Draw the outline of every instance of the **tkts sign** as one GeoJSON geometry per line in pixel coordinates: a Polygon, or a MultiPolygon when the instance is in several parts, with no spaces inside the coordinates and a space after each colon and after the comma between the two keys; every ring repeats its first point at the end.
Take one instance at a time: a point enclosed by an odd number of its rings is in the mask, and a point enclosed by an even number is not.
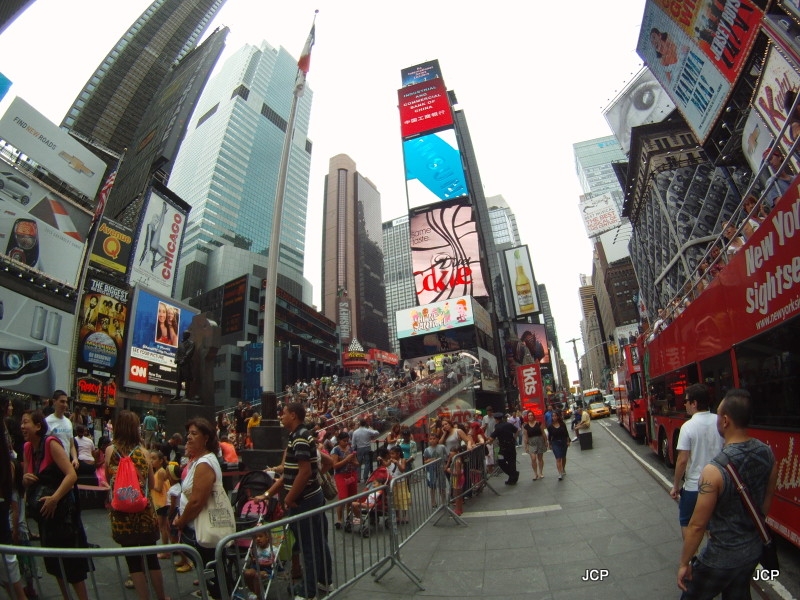
{"type": "Polygon", "coordinates": [[[538,416],[544,413],[544,402],[543,385],[540,368],[538,364],[534,363],[517,367],[516,372],[518,386],[520,398],[520,402],[523,406],[533,411],[538,416]],[[525,405],[533,405],[532,408],[525,405]]]}

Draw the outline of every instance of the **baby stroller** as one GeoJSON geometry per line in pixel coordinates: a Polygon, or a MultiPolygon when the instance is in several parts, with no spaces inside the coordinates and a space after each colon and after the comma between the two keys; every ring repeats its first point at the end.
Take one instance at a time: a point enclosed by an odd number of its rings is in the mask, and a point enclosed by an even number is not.
{"type": "MultiPolygon", "coordinates": [[[[233,545],[226,550],[226,556],[229,567],[230,581],[234,582],[235,596],[248,597],[248,591],[244,584],[244,572],[248,565],[256,568],[267,583],[264,598],[274,576],[284,572],[283,565],[286,555],[290,560],[292,542],[288,540],[289,532],[279,527],[269,531],[271,539],[271,546],[275,547],[275,560],[267,569],[263,561],[257,560],[258,554],[255,538],[241,538],[233,545]]],[[[265,472],[259,470],[247,473],[233,491],[233,503],[237,532],[246,530],[284,518],[284,511],[277,498],[272,498],[267,502],[257,502],[252,499],[256,496],[261,495],[273,485],[274,479],[265,472]]]]}
{"type": "Polygon", "coordinates": [[[351,515],[345,527],[347,531],[358,532],[364,538],[369,537],[371,526],[377,527],[382,517],[388,521],[389,511],[385,490],[375,490],[378,488],[389,483],[391,479],[388,469],[384,466],[379,466],[370,476],[362,492],[371,492],[350,505],[351,515]]]}

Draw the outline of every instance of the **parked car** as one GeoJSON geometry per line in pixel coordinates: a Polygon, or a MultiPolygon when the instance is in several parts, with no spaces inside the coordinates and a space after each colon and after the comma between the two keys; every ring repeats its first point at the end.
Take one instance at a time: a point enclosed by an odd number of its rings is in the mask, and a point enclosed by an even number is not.
{"type": "Polygon", "coordinates": [[[21,176],[13,172],[5,171],[7,172],[0,172],[0,189],[8,195],[17,200],[23,205],[27,205],[30,201],[30,184],[21,176]]]}
{"type": "Polygon", "coordinates": [[[600,401],[596,401],[591,403],[587,409],[591,418],[593,419],[605,417],[610,417],[610,411],[604,402],[600,401]]]}
{"type": "Polygon", "coordinates": [[[609,409],[612,414],[616,414],[617,410],[617,401],[613,395],[605,395],[604,398],[604,403],[609,409]]]}

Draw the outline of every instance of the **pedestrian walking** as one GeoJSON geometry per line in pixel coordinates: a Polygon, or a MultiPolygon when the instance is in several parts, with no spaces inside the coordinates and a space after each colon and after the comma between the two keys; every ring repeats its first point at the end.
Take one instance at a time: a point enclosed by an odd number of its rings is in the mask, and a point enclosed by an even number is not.
{"type": "Polygon", "coordinates": [[[498,460],[498,464],[503,471],[509,476],[505,483],[507,485],[514,485],[518,482],[519,476],[519,472],[516,467],[516,441],[517,429],[513,424],[506,421],[504,413],[498,412],[493,415],[496,423],[492,435],[487,438],[490,442],[497,440],[499,449],[498,460]]]}
{"type": "Polygon", "coordinates": [[[560,411],[554,411],[552,424],[546,429],[548,446],[553,452],[556,462],[556,466],[558,474],[558,479],[562,480],[565,474],[565,470],[567,451],[570,445],[570,439],[566,424],[564,422],[560,411]]]}
{"type": "Polygon", "coordinates": [[[523,427],[523,438],[524,446],[529,454],[534,475],[533,481],[543,478],[543,455],[546,449],[545,433],[540,422],[532,411],[527,413],[527,420],[523,427]]]}
{"type": "Polygon", "coordinates": [[[717,409],[717,428],[724,439],[724,449],[701,471],[698,499],[684,538],[677,577],[678,587],[683,591],[682,600],[709,600],[721,593],[722,598],[750,598],[749,585],[763,548],[763,542],[755,521],[745,505],[744,496],[748,495],[762,517],[768,513],[776,487],[777,469],[775,458],[769,446],[749,436],[747,431],[752,413],[750,393],[741,389],[730,389],[717,409]],[[747,490],[741,493],[726,468],[727,464],[732,465],[747,490]],[[712,532],[704,549],[695,557],[707,529],[712,532]]]}
{"type": "Polygon", "coordinates": [[[717,416],[710,412],[710,396],[706,385],[697,383],[686,388],[685,404],[686,411],[691,418],[681,426],[677,445],[678,455],[675,467],[673,486],[669,495],[674,499],[679,499],[679,520],[683,539],[697,501],[699,479],[702,469],[719,453],[723,446],[723,439],[717,429],[717,416]]]}

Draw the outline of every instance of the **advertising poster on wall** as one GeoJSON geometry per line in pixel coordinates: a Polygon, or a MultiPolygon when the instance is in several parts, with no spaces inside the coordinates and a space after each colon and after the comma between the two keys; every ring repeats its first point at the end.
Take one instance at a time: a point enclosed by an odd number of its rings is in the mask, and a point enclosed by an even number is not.
{"type": "Polygon", "coordinates": [[[549,346],[547,339],[545,326],[541,324],[517,323],[514,326],[516,337],[512,336],[506,340],[505,346],[506,358],[512,366],[530,364],[534,362],[541,364],[550,364],[549,346]]]}
{"type": "Polygon", "coordinates": [[[406,86],[419,83],[437,78],[442,79],[442,73],[437,59],[402,69],[401,74],[402,86],[406,86]]]}
{"type": "Polygon", "coordinates": [[[0,137],[45,168],[51,173],[89,198],[94,198],[103,179],[107,166],[103,160],[89,151],[84,146],[22,99],[17,96],[0,119],[0,137]]]}
{"type": "Polygon", "coordinates": [[[91,217],[70,203],[51,194],[17,171],[12,170],[0,172],[0,253],[15,261],[18,265],[25,266],[57,281],[76,286],[82,254],[91,217]]]}
{"type": "Polygon", "coordinates": [[[479,357],[479,363],[481,374],[481,389],[484,391],[496,392],[500,391],[500,382],[497,358],[494,354],[480,347],[477,349],[479,357]]]}
{"type": "Polygon", "coordinates": [[[448,201],[468,195],[469,191],[456,138],[455,130],[451,128],[438,132],[420,136],[403,142],[403,147],[408,205],[412,209],[439,201],[448,201]]]}
{"type": "Polygon", "coordinates": [[[128,363],[124,377],[124,385],[134,388],[152,392],[171,393],[177,381],[177,377],[174,357],[183,334],[188,328],[194,315],[198,314],[197,310],[177,302],[153,291],[138,286],[134,289],[131,309],[130,332],[128,336],[128,363]]]}
{"type": "Polygon", "coordinates": [[[591,238],[596,237],[604,233],[618,228],[622,223],[621,217],[618,211],[617,206],[613,199],[612,193],[608,192],[595,197],[591,197],[581,196],[581,201],[579,205],[580,212],[587,232],[587,236],[591,238]]]}
{"type": "Polygon", "coordinates": [[[434,79],[402,88],[398,92],[399,107],[402,138],[407,138],[453,125],[452,113],[446,90],[442,79],[434,79]]]}
{"type": "Polygon", "coordinates": [[[0,365],[0,387],[19,392],[49,398],[55,389],[69,389],[70,348],[74,323],[74,315],[26,297],[7,288],[0,288],[0,356],[4,357],[0,365]]]}
{"type": "Polygon", "coordinates": [[[545,407],[544,404],[544,384],[542,378],[540,366],[535,363],[523,366],[518,366],[516,370],[516,377],[520,399],[520,403],[524,409],[532,410],[537,417],[543,416],[545,407]]]}
{"type": "Polygon", "coordinates": [[[463,296],[484,297],[487,293],[481,268],[478,236],[472,210],[466,199],[426,208],[416,212],[410,217],[411,250],[415,289],[419,304],[423,305],[463,296]]]}
{"type": "Polygon", "coordinates": [[[466,326],[474,324],[472,305],[472,299],[468,297],[457,297],[440,302],[437,302],[396,312],[397,339],[417,335],[422,335],[434,332],[453,328],[466,326]]]}
{"type": "Polygon", "coordinates": [[[143,206],[142,215],[138,229],[139,235],[135,243],[129,271],[129,282],[133,285],[138,284],[171,297],[173,289],[186,218],[186,214],[164,196],[151,188],[143,206]]]}
{"type": "Polygon", "coordinates": [[[527,245],[517,247],[509,249],[504,251],[508,280],[511,286],[507,294],[511,301],[514,312],[514,316],[518,318],[540,312],[540,307],[535,279],[527,245]]]}
{"type": "MultiPolygon", "coordinates": [[[[709,57],[685,31],[653,2],[649,0],[646,4],[637,47],[637,52],[670,96],[701,143],[705,141],[731,89],[731,82],[716,65],[720,62],[709,57]]],[[[753,26],[754,33],[759,29],[753,26]]],[[[732,73],[739,72],[734,68],[732,73]]]]}
{"type": "Polygon", "coordinates": [[[115,374],[124,351],[124,341],[128,318],[129,289],[116,286],[95,278],[89,278],[86,289],[78,306],[79,331],[78,338],[77,367],[87,373],[100,371],[108,376],[115,374]]]}
{"type": "Polygon", "coordinates": [[[93,248],[90,257],[90,265],[122,275],[127,273],[132,248],[133,230],[107,217],[103,217],[98,228],[93,248]]]}
{"type": "Polygon", "coordinates": [[[624,153],[628,154],[630,147],[631,129],[639,125],[661,122],[670,112],[674,111],[675,106],[664,89],[655,78],[650,70],[644,67],[604,111],[604,116],[624,153]]]}

